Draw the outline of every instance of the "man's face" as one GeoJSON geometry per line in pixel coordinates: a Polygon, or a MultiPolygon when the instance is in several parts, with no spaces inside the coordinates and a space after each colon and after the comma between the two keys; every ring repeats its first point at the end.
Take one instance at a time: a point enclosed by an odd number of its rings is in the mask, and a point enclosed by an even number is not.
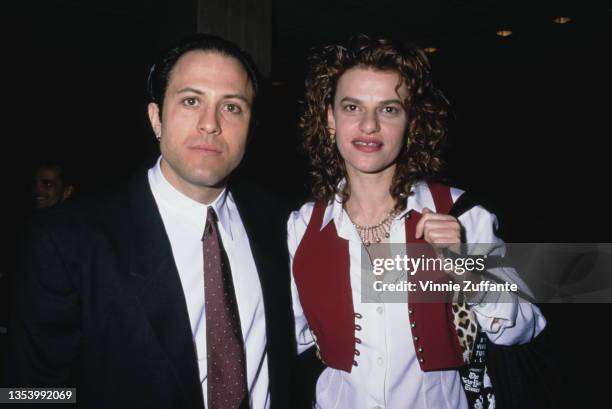
{"type": "Polygon", "coordinates": [[[38,209],[48,208],[60,203],[68,197],[67,191],[61,178],[61,171],[58,167],[52,166],[42,166],[37,169],[33,183],[32,192],[34,207],[38,209]]]}
{"type": "Polygon", "coordinates": [[[407,114],[402,104],[408,96],[408,89],[404,82],[398,89],[400,79],[399,74],[393,71],[382,71],[358,67],[346,71],[338,80],[333,107],[328,108],[328,126],[336,131],[336,142],[340,153],[346,164],[347,172],[376,173],[392,167],[402,147],[408,123],[407,114]]]}
{"type": "Polygon", "coordinates": [[[162,157],[161,166],[164,175],[175,188],[190,197],[198,196],[198,192],[211,188],[218,188],[224,185],[228,176],[238,165],[244,155],[251,116],[253,97],[252,85],[242,64],[234,58],[214,52],[192,51],[182,56],[172,69],[164,99],[161,122],[159,120],[157,104],[149,104],[149,117],[156,136],[160,139],[160,148],[162,157]]]}

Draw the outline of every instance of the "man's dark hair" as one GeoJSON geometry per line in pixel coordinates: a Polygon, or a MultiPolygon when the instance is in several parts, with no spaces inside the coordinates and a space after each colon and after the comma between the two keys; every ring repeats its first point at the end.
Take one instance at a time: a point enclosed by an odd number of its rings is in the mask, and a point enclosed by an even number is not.
{"type": "Polygon", "coordinates": [[[168,85],[169,78],[172,70],[181,56],[191,51],[215,52],[226,56],[235,58],[243,66],[252,85],[254,97],[258,94],[259,89],[258,74],[254,63],[249,55],[233,42],[224,39],[210,34],[199,33],[183,39],[175,44],[165,52],[151,68],[149,75],[147,87],[150,100],[158,105],[160,120],[161,120],[162,109],[166,90],[168,85]]]}

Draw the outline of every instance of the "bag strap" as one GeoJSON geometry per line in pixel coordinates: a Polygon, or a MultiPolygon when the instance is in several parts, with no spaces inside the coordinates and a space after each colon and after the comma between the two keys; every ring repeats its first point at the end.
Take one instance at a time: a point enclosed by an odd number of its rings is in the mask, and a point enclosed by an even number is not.
{"type": "Polygon", "coordinates": [[[456,218],[458,218],[470,210],[474,207],[478,205],[478,204],[474,198],[465,191],[454,203],[448,213],[450,215],[456,218]]]}

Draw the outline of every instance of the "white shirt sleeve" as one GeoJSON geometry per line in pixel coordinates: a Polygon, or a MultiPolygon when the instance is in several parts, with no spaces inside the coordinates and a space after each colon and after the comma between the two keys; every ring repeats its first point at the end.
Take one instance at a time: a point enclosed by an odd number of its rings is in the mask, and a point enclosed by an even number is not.
{"type": "MultiPolygon", "coordinates": [[[[546,321],[539,308],[531,303],[514,295],[504,293],[504,299],[497,302],[490,302],[470,305],[480,326],[486,333],[489,339],[496,344],[505,345],[523,344],[529,342],[541,332],[546,326],[546,321]]],[[[505,255],[505,243],[495,233],[498,227],[498,222],[496,216],[490,213],[481,206],[477,206],[459,217],[459,222],[464,226],[466,234],[466,240],[468,244],[487,244],[487,254],[501,256],[505,255]]],[[[530,292],[513,268],[505,267],[499,267],[488,271],[504,281],[515,283],[525,292],[530,292]]]]}
{"type": "Polygon", "coordinates": [[[296,250],[304,235],[312,214],[314,203],[310,202],[302,206],[301,210],[292,212],[288,220],[287,226],[288,238],[288,246],[290,258],[291,280],[291,288],[297,345],[297,350],[298,354],[303,352],[315,344],[311,333],[299,299],[299,295],[293,273],[293,261],[296,250]]]}

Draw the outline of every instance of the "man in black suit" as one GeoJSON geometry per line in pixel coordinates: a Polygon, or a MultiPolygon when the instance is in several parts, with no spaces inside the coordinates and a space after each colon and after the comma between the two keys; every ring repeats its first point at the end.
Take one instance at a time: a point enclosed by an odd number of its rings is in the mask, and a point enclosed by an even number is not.
{"type": "Polygon", "coordinates": [[[17,285],[15,311],[9,330],[10,343],[8,371],[11,387],[76,387],[78,406],[88,408],[288,408],[288,391],[295,348],[292,332],[292,321],[284,226],[286,217],[275,202],[253,188],[234,186],[227,180],[242,158],[251,128],[253,107],[258,88],[255,72],[248,58],[236,45],[216,37],[200,34],[181,42],[162,57],[150,73],[149,119],[160,145],[161,156],[156,165],[145,174],[138,174],[116,193],[82,203],[73,203],[34,220],[17,285]]]}

